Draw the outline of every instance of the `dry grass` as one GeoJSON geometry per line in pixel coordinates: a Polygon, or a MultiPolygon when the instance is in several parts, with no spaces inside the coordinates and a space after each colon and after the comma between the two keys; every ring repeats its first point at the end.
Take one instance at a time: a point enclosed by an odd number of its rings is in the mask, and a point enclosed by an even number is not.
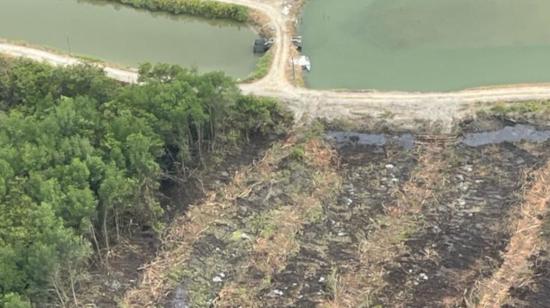
{"type": "Polygon", "coordinates": [[[270,38],[275,36],[275,34],[271,26],[271,20],[268,16],[257,10],[251,9],[249,9],[249,21],[260,35],[266,37],[270,38]]]}
{"type": "Polygon", "coordinates": [[[537,251],[541,244],[540,234],[542,222],[536,217],[548,211],[548,205],[550,201],[550,161],[542,168],[536,171],[533,175],[534,181],[532,185],[524,194],[523,203],[518,214],[519,219],[515,222],[513,234],[504,254],[504,261],[500,268],[489,278],[481,282],[479,293],[479,301],[476,307],[500,307],[507,299],[509,295],[508,290],[530,276],[529,264],[528,257],[537,251]]]}
{"type": "Polygon", "coordinates": [[[433,189],[441,180],[444,163],[441,157],[441,147],[431,146],[421,152],[417,169],[401,190],[394,205],[389,207],[384,216],[374,220],[380,225],[386,226],[378,228],[359,244],[357,252],[360,260],[360,264],[340,269],[343,274],[338,276],[334,279],[333,298],[321,306],[334,308],[347,307],[367,307],[371,304],[372,296],[385,287],[384,277],[385,273],[384,265],[406,251],[404,240],[410,231],[414,230],[416,223],[413,217],[420,212],[425,203],[435,198],[433,189]]]}
{"type": "Polygon", "coordinates": [[[272,217],[273,221],[278,222],[278,227],[276,231],[272,236],[266,237],[258,237],[253,247],[253,256],[248,267],[252,266],[269,276],[277,272],[285,266],[287,257],[297,251],[299,247],[294,235],[300,230],[303,223],[303,217],[299,214],[300,209],[293,206],[286,206],[280,210],[278,214],[272,217]]]}
{"type": "Polygon", "coordinates": [[[254,243],[251,256],[241,273],[232,283],[226,284],[220,292],[216,303],[216,307],[258,307],[263,306],[257,296],[258,292],[270,284],[271,276],[286,268],[288,257],[298,252],[300,246],[296,240],[296,235],[307,222],[311,212],[317,210],[322,207],[322,200],[329,198],[340,185],[340,179],[334,169],[335,152],[320,140],[314,139],[307,142],[304,146],[304,159],[316,173],[314,177],[315,187],[313,192],[301,192],[296,195],[292,196],[292,204],[283,207],[274,212],[270,219],[273,224],[277,226],[276,230],[271,234],[258,237],[254,243]],[[263,279],[260,281],[248,275],[246,269],[252,268],[262,273],[263,279]]]}
{"type": "Polygon", "coordinates": [[[219,219],[231,214],[235,209],[235,199],[249,196],[255,184],[246,185],[247,181],[254,176],[262,178],[268,178],[274,166],[286,155],[281,149],[291,147],[295,139],[290,137],[279,148],[276,144],[266,154],[261,161],[254,166],[244,168],[235,174],[231,183],[218,193],[210,192],[202,203],[191,207],[186,214],[175,219],[163,237],[163,243],[162,248],[153,261],[141,268],[143,272],[138,286],[125,294],[121,304],[125,307],[148,307],[156,305],[159,301],[167,296],[177,282],[170,275],[182,268],[187,260],[195,242],[200,239],[202,234],[219,219]]]}
{"type": "Polygon", "coordinates": [[[333,168],[333,164],[336,160],[336,155],[335,151],[319,139],[311,139],[306,143],[305,148],[305,156],[309,163],[313,164],[313,166],[318,168],[321,171],[325,171],[329,170],[333,168]]]}
{"type": "MultiPolygon", "coordinates": [[[[153,261],[143,267],[144,271],[139,286],[136,288],[127,292],[123,301],[123,306],[129,307],[142,306],[152,306],[167,295],[173,285],[169,276],[174,270],[181,267],[187,259],[190,251],[194,242],[198,240],[203,232],[222,215],[229,205],[217,202],[215,194],[210,194],[206,202],[198,206],[192,207],[186,215],[176,220],[163,240],[164,248],[153,261]]],[[[228,199],[232,198],[231,192],[227,191],[228,199]]]]}
{"type": "Polygon", "coordinates": [[[238,307],[257,308],[262,306],[260,302],[256,299],[255,295],[245,286],[240,286],[238,283],[232,282],[225,285],[218,295],[218,299],[215,303],[215,307],[228,307],[226,308],[234,307],[238,307]]]}

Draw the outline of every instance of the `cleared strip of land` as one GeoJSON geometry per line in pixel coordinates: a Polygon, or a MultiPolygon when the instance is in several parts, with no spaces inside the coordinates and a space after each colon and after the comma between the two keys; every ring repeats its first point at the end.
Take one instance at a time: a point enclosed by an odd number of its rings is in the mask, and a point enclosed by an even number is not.
{"type": "MultiPolygon", "coordinates": [[[[81,64],[83,61],[67,55],[62,55],[47,51],[8,43],[0,43],[0,53],[1,53],[16,57],[25,57],[36,61],[45,62],[57,66],[67,66],[81,64]]],[[[115,68],[107,66],[102,66],[107,76],[116,80],[127,83],[137,83],[138,79],[138,75],[137,71],[133,71],[115,68]]]]}

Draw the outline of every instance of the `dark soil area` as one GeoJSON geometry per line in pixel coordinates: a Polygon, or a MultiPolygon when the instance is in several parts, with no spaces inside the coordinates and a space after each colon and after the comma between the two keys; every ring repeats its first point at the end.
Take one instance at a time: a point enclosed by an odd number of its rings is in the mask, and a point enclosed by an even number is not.
{"type": "MultiPolygon", "coordinates": [[[[382,267],[387,271],[383,290],[376,293],[377,298],[367,299],[366,305],[378,304],[389,307],[440,307],[459,306],[467,304],[477,281],[491,274],[501,263],[500,255],[509,240],[508,223],[512,209],[521,203],[521,191],[525,174],[541,165],[545,159],[509,142],[472,148],[460,143],[447,145],[446,164],[442,182],[434,188],[436,197],[423,206],[418,230],[403,240],[407,251],[382,267]]],[[[284,291],[284,296],[275,297],[268,293],[261,300],[275,307],[311,307],[334,299],[339,276],[361,269],[358,244],[363,240],[369,240],[369,234],[380,226],[378,222],[395,199],[403,183],[407,181],[416,164],[415,150],[399,147],[399,142],[386,144],[385,140],[401,140],[393,137],[378,138],[375,145],[361,145],[362,138],[354,135],[345,143],[337,143],[344,183],[338,201],[325,204],[325,220],[319,223],[306,226],[300,238],[300,252],[290,260],[285,270],[274,277],[273,288],[284,291]]],[[[496,121],[483,127],[502,129],[505,125],[496,121]]],[[[417,144],[417,149],[429,144],[417,144]]],[[[543,148],[544,144],[538,144],[534,147],[543,148]]]]}
{"type": "Polygon", "coordinates": [[[398,144],[388,143],[382,146],[362,145],[355,143],[339,145],[338,152],[341,160],[339,169],[343,179],[342,189],[336,200],[328,200],[324,205],[324,219],[316,223],[307,225],[299,237],[300,251],[290,259],[285,269],[273,277],[271,290],[281,290],[284,295],[278,296],[266,292],[261,299],[270,307],[313,307],[333,297],[335,275],[344,273],[353,269],[355,264],[360,262],[357,255],[358,245],[371,232],[375,217],[384,213],[386,206],[394,201],[396,192],[408,178],[416,163],[414,149],[405,149],[398,144]]]}
{"type": "MultiPolygon", "coordinates": [[[[93,303],[99,307],[117,307],[120,298],[124,295],[125,291],[133,287],[138,283],[142,266],[153,259],[161,243],[156,233],[150,229],[145,229],[121,240],[121,242],[114,246],[110,254],[107,268],[98,261],[92,265],[90,276],[82,287],[81,297],[85,302],[87,298],[94,298],[93,303]]],[[[185,180],[165,180],[161,189],[160,201],[165,210],[166,224],[170,223],[172,217],[185,211],[188,205],[198,202],[205,197],[207,192],[215,190],[231,179],[231,175],[242,166],[251,164],[260,157],[265,150],[269,148],[273,140],[257,138],[248,144],[244,145],[241,150],[225,155],[224,159],[217,162],[210,162],[211,168],[192,171],[185,180]]]]}
{"type": "Polygon", "coordinates": [[[228,183],[231,179],[233,174],[242,167],[251,164],[262,156],[262,153],[266,150],[276,141],[280,139],[275,137],[267,138],[257,136],[252,139],[250,143],[244,145],[240,150],[228,153],[222,156],[212,157],[205,164],[209,166],[208,168],[200,168],[189,172],[184,178],[168,179],[164,182],[161,188],[163,209],[165,208],[166,221],[169,222],[171,217],[177,215],[186,210],[188,205],[195,203],[204,198],[207,192],[215,190],[228,183]]]}
{"type": "Polygon", "coordinates": [[[164,305],[168,307],[208,307],[214,304],[221,290],[231,282],[243,282],[243,277],[248,281],[266,281],[270,278],[250,261],[253,257],[253,247],[258,239],[263,238],[270,240],[270,233],[277,232],[277,222],[273,220],[274,213],[282,212],[296,200],[292,199],[301,194],[311,194],[316,188],[314,180],[315,170],[307,165],[300,157],[291,155],[280,160],[268,176],[255,174],[245,180],[250,187],[250,191],[235,200],[235,210],[226,212],[227,216],[220,217],[216,225],[208,229],[198,241],[194,243],[190,258],[179,275],[180,279],[180,284],[168,297],[164,305]]]}
{"type": "Polygon", "coordinates": [[[532,263],[531,268],[533,272],[530,283],[524,286],[509,289],[509,293],[512,298],[511,303],[506,305],[508,307],[535,307],[537,308],[550,307],[550,258],[548,250],[544,250],[529,258],[532,263]]]}
{"type": "MultiPolygon", "coordinates": [[[[463,135],[456,138],[445,136],[420,137],[409,134],[382,134],[330,133],[328,139],[339,157],[324,174],[336,174],[338,178],[336,192],[318,195],[320,174],[314,165],[305,162],[303,145],[294,145],[266,174],[252,172],[246,179],[245,191],[220,216],[194,243],[189,257],[174,276],[180,284],[169,295],[163,305],[169,307],[428,307],[462,307],[475,305],[479,284],[498,270],[512,233],[510,226],[517,219],[518,209],[523,203],[524,190],[530,186],[528,174],[544,165],[550,156],[550,144],[535,127],[521,126],[494,119],[468,123],[463,128],[463,135]],[[301,203],[312,195],[321,196],[319,212],[296,218],[301,203]],[[289,221],[295,226],[287,243],[277,238],[289,225],[289,221]],[[257,254],[260,243],[273,250],[257,254]],[[272,247],[269,243],[288,244],[288,248],[272,247]]],[[[545,246],[530,258],[533,274],[527,282],[510,290],[510,307],[550,307],[550,217],[540,217],[549,221],[545,246]]],[[[231,179],[213,176],[209,181],[213,190],[231,179]]]]}
{"type": "Polygon", "coordinates": [[[509,291],[510,299],[506,306],[507,308],[516,307],[535,307],[537,308],[550,307],[550,215],[548,214],[538,217],[544,221],[543,230],[541,236],[544,245],[533,255],[529,257],[530,268],[532,275],[527,281],[517,286],[512,287],[509,291]]]}
{"type": "Polygon", "coordinates": [[[525,173],[538,165],[539,159],[512,144],[504,144],[478,148],[471,148],[459,144],[454,150],[456,160],[450,162],[445,185],[437,192],[438,198],[423,209],[424,224],[420,231],[410,237],[406,242],[411,253],[401,256],[392,264],[388,265],[389,271],[387,279],[391,287],[382,303],[393,306],[403,304],[408,307],[443,306],[456,306],[464,304],[476,281],[490,274],[500,263],[500,253],[506,246],[509,237],[507,225],[509,210],[521,202],[522,179],[525,173]]]}

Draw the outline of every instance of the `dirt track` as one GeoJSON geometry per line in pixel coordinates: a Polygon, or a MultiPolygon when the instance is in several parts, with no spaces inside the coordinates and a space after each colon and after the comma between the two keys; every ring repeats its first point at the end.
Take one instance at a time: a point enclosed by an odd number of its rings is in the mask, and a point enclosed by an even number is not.
{"type": "MultiPolygon", "coordinates": [[[[249,84],[242,84],[241,88],[244,93],[262,96],[276,97],[286,102],[295,113],[298,119],[305,117],[316,118],[357,118],[366,116],[379,117],[383,116],[391,118],[393,123],[405,127],[414,126],[416,121],[438,122],[443,129],[450,129],[455,122],[470,114],[478,103],[492,103],[504,101],[550,100],[550,85],[526,85],[495,88],[473,89],[455,92],[443,93],[383,92],[372,91],[364,92],[355,92],[316,90],[302,88],[291,85],[286,76],[286,71],[290,66],[290,52],[292,47],[290,42],[291,30],[288,26],[291,22],[291,16],[285,16],[282,12],[283,0],[219,0],[219,1],[244,5],[260,12],[269,17],[276,36],[273,65],[267,76],[256,82],[249,84]]],[[[0,53],[31,58],[57,65],[70,65],[80,62],[77,59],[27,47],[19,46],[7,43],[0,43],[0,53]]],[[[104,67],[108,76],[124,82],[136,82],[138,73],[109,67],[104,67]]]]}

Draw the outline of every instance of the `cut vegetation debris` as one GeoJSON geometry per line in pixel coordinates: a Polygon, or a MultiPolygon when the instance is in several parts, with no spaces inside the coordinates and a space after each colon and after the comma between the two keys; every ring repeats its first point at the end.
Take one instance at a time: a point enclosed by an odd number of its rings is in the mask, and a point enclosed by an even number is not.
{"type": "Polygon", "coordinates": [[[127,293],[124,303],[129,306],[155,304],[162,300],[173,301],[186,301],[191,306],[205,307],[217,301],[219,306],[225,303],[249,303],[253,305],[258,292],[263,291],[262,287],[279,268],[283,267],[289,254],[298,248],[293,239],[300,230],[303,224],[321,217],[320,203],[338,189],[338,177],[333,168],[333,151],[319,138],[303,140],[293,135],[285,141],[273,147],[258,164],[240,171],[220,193],[213,193],[206,202],[192,207],[186,216],[175,222],[165,238],[163,248],[156,259],[146,266],[142,281],[139,287],[127,293]],[[226,281],[232,281],[238,286],[234,289],[226,281]],[[170,291],[174,291],[170,297],[165,298],[170,291]]]}
{"type": "MultiPolygon", "coordinates": [[[[358,261],[353,264],[346,264],[350,269],[342,272],[334,283],[333,298],[326,302],[324,306],[333,307],[349,307],[370,306],[382,293],[387,284],[384,278],[386,270],[384,266],[390,263],[398,256],[408,252],[408,248],[403,240],[416,230],[421,220],[420,213],[423,207],[434,200],[434,188],[441,183],[445,150],[439,146],[430,146],[425,148],[419,149],[420,153],[413,153],[418,160],[409,179],[405,181],[395,193],[396,199],[391,203],[386,205],[383,213],[374,217],[373,226],[357,246],[358,261]]],[[[393,165],[389,164],[384,167],[390,170],[397,168],[393,165]]]]}
{"type": "Polygon", "coordinates": [[[543,231],[544,218],[548,213],[548,208],[550,201],[550,163],[546,163],[544,167],[530,175],[531,186],[525,193],[523,205],[519,208],[516,216],[519,220],[510,222],[516,226],[503,258],[504,262],[498,271],[494,273],[492,277],[482,282],[479,302],[478,307],[496,307],[501,306],[510,300],[509,290],[519,290],[523,286],[528,285],[534,274],[531,265],[530,258],[538,253],[544,245],[544,242],[540,235],[543,231]]]}
{"type": "MultiPolygon", "coordinates": [[[[330,138],[303,132],[275,145],[258,164],[244,169],[221,191],[191,209],[186,218],[174,224],[177,236],[170,235],[157,259],[145,267],[144,284],[127,294],[127,304],[160,304],[172,307],[358,307],[494,306],[496,302],[536,306],[545,303],[543,292],[549,286],[543,275],[550,271],[547,239],[540,236],[548,219],[544,209],[548,199],[546,188],[550,142],[505,142],[471,147],[452,137],[431,142],[414,142],[405,148],[399,141],[402,134],[385,133],[385,143],[337,142],[333,131],[330,138]],[[149,275],[162,278],[153,281],[149,275]]],[[[504,121],[478,120],[462,126],[465,133],[502,128],[504,121]]],[[[357,133],[338,132],[338,136],[350,141],[357,133]]]]}

